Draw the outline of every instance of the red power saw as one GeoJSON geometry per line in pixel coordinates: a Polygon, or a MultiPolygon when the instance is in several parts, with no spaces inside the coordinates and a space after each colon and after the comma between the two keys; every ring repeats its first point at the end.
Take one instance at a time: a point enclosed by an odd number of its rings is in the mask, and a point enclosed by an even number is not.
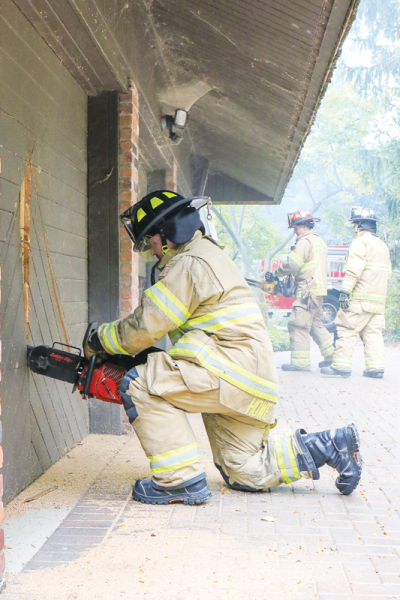
{"type": "MultiPolygon", "coordinates": [[[[109,355],[103,352],[101,358],[94,356],[90,359],[85,358],[80,348],[56,342],[51,346],[41,345],[34,347],[28,345],[28,366],[32,372],[73,384],[73,391],[78,390],[84,398],[92,397],[107,402],[122,404],[120,393],[120,384],[126,372],[135,366],[146,363],[148,354],[160,350],[154,347],[149,348],[135,356],[123,355],[109,355]]],[[[93,323],[90,323],[83,340],[83,348],[93,327],[93,323]]]]}

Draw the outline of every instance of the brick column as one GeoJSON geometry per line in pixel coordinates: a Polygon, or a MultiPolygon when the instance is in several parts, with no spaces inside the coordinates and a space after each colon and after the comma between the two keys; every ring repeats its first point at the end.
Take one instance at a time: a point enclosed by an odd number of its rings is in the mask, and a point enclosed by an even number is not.
{"type": "MultiPolygon", "coordinates": [[[[137,88],[134,83],[130,81],[128,91],[120,95],[119,112],[119,190],[120,212],[124,211],[138,200],[138,159],[139,109],[137,88]]],[[[139,302],[139,255],[132,250],[132,242],[121,224],[120,233],[120,317],[123,318],[133,312],[139,302]]]]}
{"type": "Polygon", "coordinates": [[[165,181],[166,179],[166,189],[172,191],[177,192],[177,162],[175,158],[174,157],[172,167],[166,170],[165,181]]]}

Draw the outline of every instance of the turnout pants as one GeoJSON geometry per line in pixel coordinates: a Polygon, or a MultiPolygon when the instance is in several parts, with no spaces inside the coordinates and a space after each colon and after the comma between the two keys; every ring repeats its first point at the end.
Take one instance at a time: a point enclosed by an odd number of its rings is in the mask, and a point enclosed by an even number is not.
{"type": "Polygon", "coordinates": [[[321,318],[321,309],[323,301],[323,297],[317,297],[318,303],[318,307],[310,310],[304,307],[296,305],[293,308],[288,323],[288,328],[290,339],[291,363],[299,369],[307,371],[311,369],[310,352],[310,335],[319,347],[323,357],[327,358],[332,356],[334,351],[333,340],[333,335],[329,333],[322,323],[321,318]]]}
{"type": "MultiPolygon", "coordinates": [[[[308,472],[299,473],[295,457],[301,451],[291,433],[276,435],[273,440],[269,441],[270,425],[239,413],[221,404],[219,400],[219,378],[200,366],[186,361],[176,361],[166,354],[150,355],[146,364],[136,367],[140,376],[131,382],[128,392],[134,402],[138,415],[132,425],[149,460],[153,480],[160,485],[167,487],[178,486],[190,480],[201,478],[204,474],[197,441],[185,413],[201,413],[213,453],[214,463],[224,471],[231,484],[238,483],[259,490],[298,480],[302,477],[310,477],[308,472]],[[186,363],[182,369],[182,362],[186,363]]],[[[273,408],[270,416],[273,421],[273,408]]]]}
{"type": "Polygon", "coordinates": [[[382,331],[385,326],[385,319],[383,314],[370,313],[365,311],[359,312],[355,312],[350,309],[344,311],[341,309],[336,318],[337,333],[338,337],[334,354],[332,366],[338,370],[351,371],[352,365],[352,360],[354,348],[360,336],[364,345],[364,351],[366,370],[368,371],[385,369],[384,345],[382,331]]]}

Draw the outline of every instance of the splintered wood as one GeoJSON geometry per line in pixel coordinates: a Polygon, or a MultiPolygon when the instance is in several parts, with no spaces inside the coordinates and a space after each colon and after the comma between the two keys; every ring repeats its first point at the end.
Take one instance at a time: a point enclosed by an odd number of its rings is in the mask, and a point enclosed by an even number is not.
{"type": "Polygon", "coordinates": [[[22,265],[24,304],[25,323],[26,333],[26,340],[29,344],[29,276],[30,254],[30,219],[31,197],[32,156],[33,152],[32,150],[29,155],[26,172],[21,186],[20,195],[20,250],[22,265]]]}

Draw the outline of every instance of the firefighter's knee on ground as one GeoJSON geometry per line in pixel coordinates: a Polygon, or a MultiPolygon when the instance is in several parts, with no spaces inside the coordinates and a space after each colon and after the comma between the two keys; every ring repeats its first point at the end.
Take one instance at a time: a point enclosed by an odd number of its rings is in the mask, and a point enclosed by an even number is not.
{"type": "Polygon", "coordinates": [[[120,389],[120,393],[122,402],[130,423],[131,424],[134,422],[138,415],[135,404],[134,404],[131,396],[127,393],[130,387],[130,383],[136,379],[139,375],[137,371],[136,367],[134,367],[126,373],[121,382],[120,389]]]}
{"type": "Polygon", "coordinates": [[[241,491],[246,491],[253,492],[260,491],[264,488],[260,484],[260,476],[256,469],[252,468],[251,464],[251,458],[247,457],[238,458],[229,458],[225,457],[221,465],[215,463],[215,464],[225,482],[230,488],[241,491]]]}

